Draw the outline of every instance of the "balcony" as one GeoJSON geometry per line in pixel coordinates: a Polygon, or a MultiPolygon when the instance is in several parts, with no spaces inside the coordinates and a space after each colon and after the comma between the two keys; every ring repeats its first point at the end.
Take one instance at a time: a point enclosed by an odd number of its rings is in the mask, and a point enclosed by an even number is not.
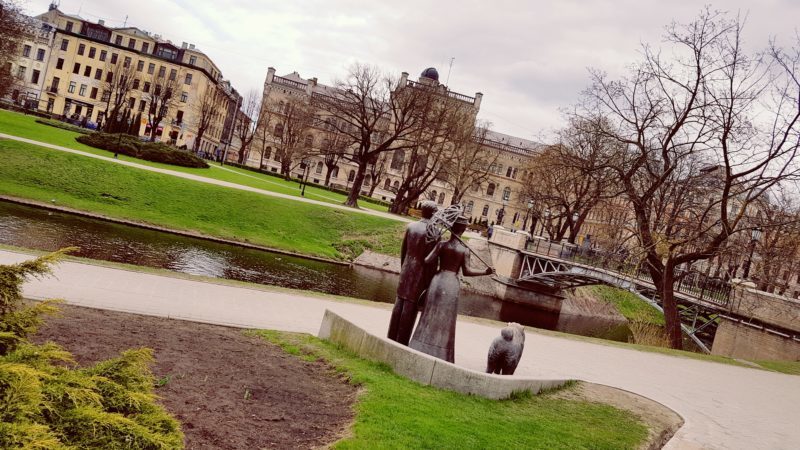
{"type": "Polygon", "coordinates": [[[277,84],[292,88],[301,90],[305,90],[307,85],[303,83],[285,78],[278,76],[273,76],[273,82],[277,84]]]}
{"type": "Polygon", "coordinates": [[[58,87],[56,86],[51,86],[47,88],[47,92],[50,93],[54,94],[58,94],[58,87]]]}

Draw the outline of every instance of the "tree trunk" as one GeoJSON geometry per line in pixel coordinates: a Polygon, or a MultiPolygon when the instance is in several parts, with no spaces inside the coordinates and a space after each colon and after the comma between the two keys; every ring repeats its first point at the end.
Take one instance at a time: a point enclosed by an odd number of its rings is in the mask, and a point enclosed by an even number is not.
{"type": "Polygon", "coordinates": [[[264,158],[265,152],[263,148],[263,146],[260,154],[259,169],[260,170],[262,170],[264,167],[264,158]]]}
{"type": "Polygon", "coordinates": [[[453,195],[451,201],[451,205],[455,205],[460,203],[463,196],[463,194],[460,189],[456,187],[455,189],[454,187],[453,195]]]}
{"type": "Polygon", "coordinates": [[[327,170],[326,172],[324,184],[325,186],[329,186],[332,173],[332,167],[330,167],[326,166],[327,170]]]}
{"type": "Polygon", "coordinates": [[[371,198],[378,184],[378,182],[374,182],[373,180],[370,187],[368,196],[371,198]]]}
{"type": "Polygon", "coordinates": [[[194,143],[193,150],[196,154],[198,152],[200,147],[201,141],[205,131],[205,129],[201,128],[199,130],[198,128],[197,136],[194,143]]]}
{"type": "Polygon", "coordinates": [[[674,293],[674,267],[669,260],[664,270],[663,277],[661,281],[661,286],[656,285],[660,292],[665,319],[665,327],[671,349],[682,349],[682,335],[681,324],[674,293]]]}
{"type": "Polygon", "coordinates": [[[358,200],[365,176],[367,165],[365,161],[360,161],[352,186],[347,199],[343,205],[356,208],[358,207],[358,200]]]}

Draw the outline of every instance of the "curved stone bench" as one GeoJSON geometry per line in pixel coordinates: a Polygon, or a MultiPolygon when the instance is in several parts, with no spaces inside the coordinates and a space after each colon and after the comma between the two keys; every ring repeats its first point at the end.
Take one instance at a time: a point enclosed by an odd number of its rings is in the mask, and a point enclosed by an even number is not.
{"type": "Polygon", "coordinates": [[[387,364],[398,374],[422,384],[471,395],[475,395],[492,399],[506,399],[516,392],[529,391],[533,394],[563,386],[571,380],[557,379],[551,380],[521,377],[512,377],[483,373],[461,367],[415,350],[390,340],[374,336],[352,323],[326,309],[321,325],[318,337],[339,344],[363,358],[387,364]]]}

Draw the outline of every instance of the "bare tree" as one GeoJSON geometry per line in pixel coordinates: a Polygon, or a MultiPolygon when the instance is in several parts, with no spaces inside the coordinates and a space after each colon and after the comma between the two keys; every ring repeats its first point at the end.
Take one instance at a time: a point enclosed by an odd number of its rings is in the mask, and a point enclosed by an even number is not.
{"type": "Polygon", "coordinates": [[[497,162],[500,152],[489,146],[487,138],[491,124],[487,122],[479,123],[472,122],[461,128],[453,140],[453,147],[448,161],[442,167],[442,178],[453,193],[451,204],[459,204],[469,188],[480,186],[489,179],[491,166],[497,162]]]}
{"type": "Polygon", "coordinates": [[[135,74],[131,59],[119,58],[113,64],[109,62],[105,66],[104,80],[102,84],[103,94],[102,98],[105,102],[105,120],[103,128],[105,132],[122,132],[118,129],[120,126],[120,120],[126,108],[128,100],[133,89],[135,74]]]}
{"type": "Polygon", "coordinates": [[[366,178],[369,182],[369,189],[368,196],[372,196],[376,188],[379,184],[386,171],[388,157],[386,152],[376,155],[376,160],[368,165],[367,178],[366,178]]]}
{"type": "Polygon", "coordinates": [[[240,139],[240,149],[238,159],[238,164],[243,164],[247,161],[249,154],[249,147],[255,137],[256,131],[256,126],[260,122],[259,118],[262,111],[262,97],[260,93],[254,90],[250,90],[247,95],[242,105],[242,110],[236,112],[239,118],[234,129],[236,137],[240,139]]]}
{"type": "Polygon", "coordinates": [[[224,109],[227,104],[224,92],[214,85],[209,85],[206,89],[199,102],[195,104],[197,120],[197,135],[194,142],[193,151],[199,151],[203,136],[210,127],[219,120],[222,114],[224,114],[224,109]]]}
{"type": "Polygon", "coordinates": [[[291,98],[285,102],[281,102],[273,115],[272,134],[278,150],[278,159],[281,165],[281,172],[287,180],[291,178],[291,172],[313,149],[313,137],[309,132],[315,120],[314,111],[310,105],[303,100],[291,98]]]}
{"type": "Polygon", "coordinates": [[[22,13],[19,4],[13,0],[0,0],[0,97],[5,97],[17,81],[17,77],[11,71],[11,65],[20,53],[21,43],[26,33],[26,26],[25,17],[22,13]]]}
{"type": "Polygon", "coordinates": [[[262,103],[260,106],[260,110],[254,133],[254,141],[251,145],[255,146],[257,143],[259,146],[260,159],[259,168],[263,170],[265,163],[266,151],[271,149],[274,144],[269,125],[275,112],[274,108],[267,102],[262,99],[262,103]]]}
{"type": "Polygon", "coordinates": [[[570,242],[574,243],[587,217],[602,200],[616,197],[620,192],[616,182],[616,174],[610,168],[616,142],[596,131],[597,125],[584,120],[578,122],[572,118],[571,124],[559,133],[559,143],[545,148],[531,159],[527,168],[528,178],[523,188],[523,196],[533,201],[532,213],[537,221],[542,220],[546,209],[549,213],[547,221],[543,222],[548,231],[549,236],[560,241],[566,236],[570,242]]]}
{"type": "Polygon", "coordinates": [[[329,185],[333,170],[338,167],[339,162],[346,156],[348,147],[353,143],[350,137],[340,132],[335,127],[331,126],[327,128],[323,127],[322,138],[317,152],[322,157],[326,168],[325,185],[329,185]]]}
{"type": "Polygon", "coordinates": [[[421,90],[399,85],[397,81],[383,74],[377,68],[356,63],[350,69],[346,79],[336,83],[336,92],[331,94],[315,93],[312,97],[315,106],[333,115],[337,119],[332,122],[337,131],[351,140],[354,150],[352,159],[358,166],[346,203],[347,206],[356,207],[369,163],[375,160],[375,155],[392,150],[410,148],[416,145],[414,138],[420,124],[421,118],[417,111],[424,94],[421,90]]]}
{"type": "Polygon", "coordinates": [[[150,84],[149,91],[145,92],[143,96],[149,104],[147,111],[147,115],[150,126],[150,141],[155,141],[157,136],[157,130],[163,119],[169,114],[169,110],[177,105],[178,101],[177,93],[179,88],[179,82],[177,76],[172,74],[167,75],[163,70],[148,78],[146,82],[150,84]]]}
{"type": "Polygon", "coordinates": [[[612,81],[600,72],[592,72],[593,84],[586,92],[586,102],[578,110],[578,117],[600,124],[596,131],[619,142],[619,150],[612,168],[621,181],[623,192],[633,211],[637,237],[644,256],[644,267],[649,271],[663,305],[670,345],[675,348],[682,347],[681,330],[674,290],[677,269],[714,257],[732,235],[750,230],[753,223],[746,219],[751,206],[771,189],[797,177],[798,123],[800,116],[800,82],[797,77],[798,47],[787,53],[773,45],[765,58],[749,57],[741,47],[743,20],[705,9],[694,22],[685,25],[673,24],[667,29],[666,40],[672,47],[668,56],[648,46],[643,47],[643,59],[624,79],[612,81]]]}
{"type": "MultiPolygon", "coordinates": [[[[749,261],[750,255],[745,255],[748,259],[747,264],[753,264],[751,271],[755,276],[758,289],[783,295],[792,283],[792,279],[798,276],[800,272],[800,211],[794,203],[792,196],[784,191],[774,195],[767,201],[760,202],[757,206],[758,216],[753,219],[757,226],[763,231],[763,235],[757,240],[752,240],[749,244],[740,246],[740,252],[744,253],[751,246],[756,251],[758,263],[749,261]]],[[[744,236],[749,240],[750,236],[744,236]]]]}

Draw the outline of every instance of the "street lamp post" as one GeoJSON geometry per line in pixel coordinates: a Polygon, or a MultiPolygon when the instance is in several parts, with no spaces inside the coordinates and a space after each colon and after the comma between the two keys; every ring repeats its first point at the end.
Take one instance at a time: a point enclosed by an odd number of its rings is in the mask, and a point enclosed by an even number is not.
{"type": "Polygon", "coordinates": [[[532,200],[528,200],[526,213],[523,223],[522,230],[526,230],[527,229],[527,225],[531,210],[533,206],[533,202],[532,200]]]}
{"type": "Polygon", "coordinates": [[[307,176],[309,168],[309,166],[308,161],[304,159],[301,163],[301,167],[303,170],[303,174],[301,178],[301,196],[303,196],[304,198],[305,189],[307,182],[307,176]]]}
{"type": "Polygon", "coordinates": [[[745,263],[743,277],[744,279],[748,279],[751,267],[752,260],[755,247],[756,244],[760,239],[762,232],[761,227],[757,227],[752,230],[751,234],[751,238],[748,258],[745,263]]]}
{"type": "MultiPolygon", "coordinates": [[[[549,225],[549,221],[551,213],[549,209],[550,208],[546,208],[543,214],[543,219],[541,227],[539,232],[539,236],[541,237],[546,227],[546,225],[549,225]]],[[[548,238],[550,238],[550,233],[549,229],[547,230],[548,234],[548,238]]]]}
{"type": "Polygon", "coordinates": [[[575,243],[577,232],[577,222],[580,216],[578,212],[576,210],[572,215],[572,219],[571,234],[570,238],[572,243],[575,243]]]}
{"type": "Polygon", "coordinates": [[[505,208],[507,204],[507,200],[503,200],[501,209],[498,211],[497,218],[497,224],[502,226],[502,222],[505,214],[505,208]]]}

